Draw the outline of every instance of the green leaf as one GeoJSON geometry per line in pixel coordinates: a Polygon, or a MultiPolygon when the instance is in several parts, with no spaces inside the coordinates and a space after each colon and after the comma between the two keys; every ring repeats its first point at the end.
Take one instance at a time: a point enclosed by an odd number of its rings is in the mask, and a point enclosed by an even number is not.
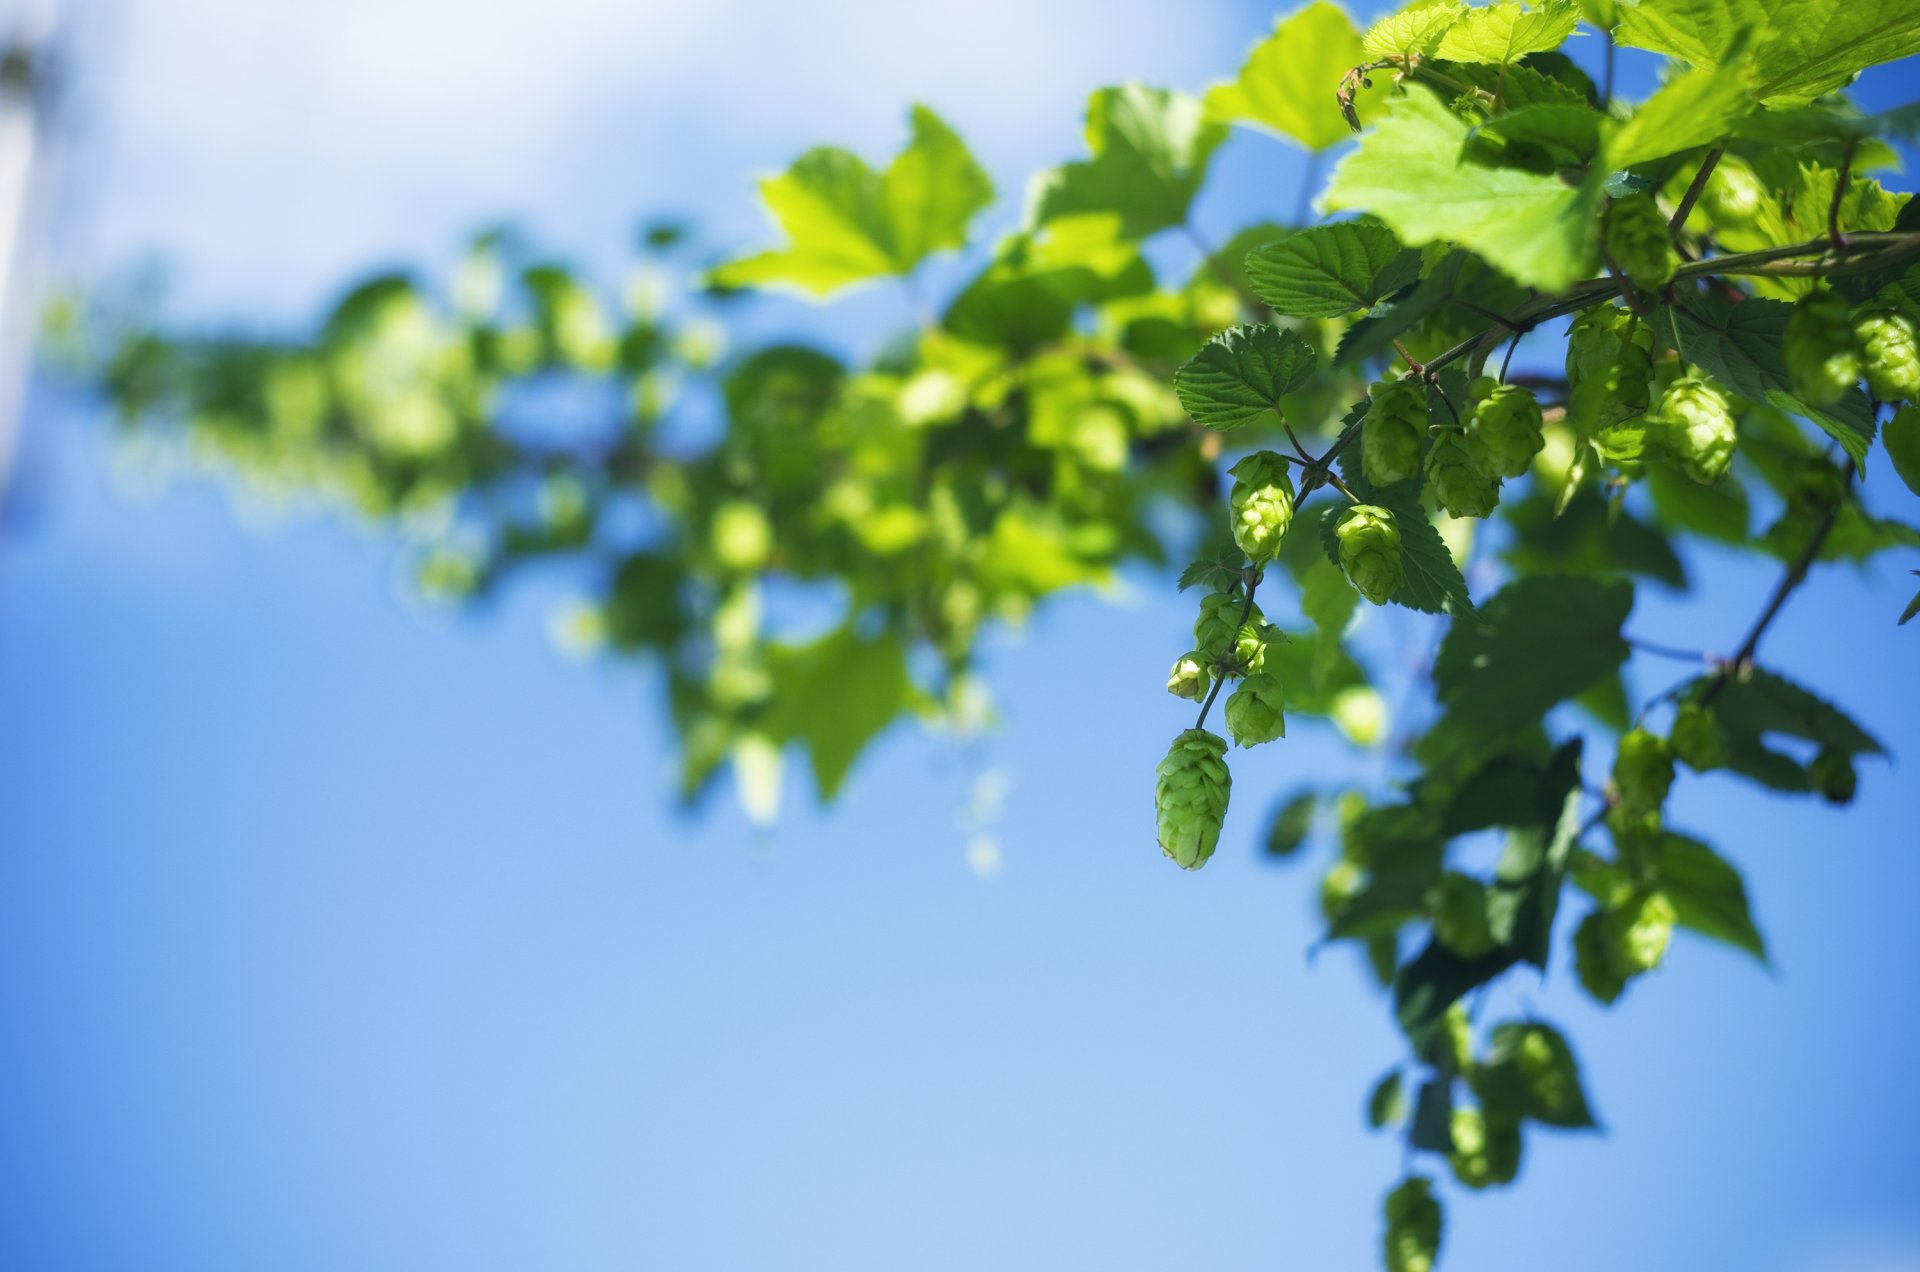
{"type": "Polygon", "coordinates": [[[1518,282],[1555,292],[1590,274],[1598,261],[1596,213],[1602,193],[1599,175],[1571,188],[1555,176],[1461,160],[1472,126],[1424,88],[1412,87],[1339,165],[1321,199],[1324,211],[1363,210],[1374,213],[1411,247],[1447,240],[1469,247],[1518,282]]]}
{"type": "Polygon", "coordinates": [[[1417,1054],[1424,1053],[1443,1027],[1447,1008],[1468,992],[1498,977],[1517,963],[1513,953],[1501,949],[1478,959],[1463,959],[1435,941],[1431,941],[1416,958],[1400,968],[1394,979],[1395,1018],[1417,1054]]]}
{"type": "Polygon", "coordinates": [[[908,672],[904,646],[891,632],[871,639],[860,638],[849,625],[812,644],[771,646],[766,655],[774,693],[760,728],[777,746],[798,740],[807,747],[820,795],[829,800],[837,793],[853,763],[864,747],[915,702],[917,695],[908,672]]]}
{"type": "Polygon", "coordinates": [[[1403,1073],[1397,1068],[1384,1075],[1376,1084],[1369,1095],[1367,1106],[1367,1120],[1370,1127],[1376,1129],[1398,1124],[1406,1118],[1408,1113],[1403,1073]]]}
{"type": "Polygon", "coordinates": [[[963,289],[942,317],[942,325],[954,334],[983,345],[1004,344],[1021,351],[1066,336],[1076,315],[1086,306],[1153,291],[1154,279],[1136,244],[1121,237],[1119,219],[1111,214],[1057,219],[1040,232],[1010,234],[997,248],[995,261],[963,289]]]}
{"type": "Polygon", "coordinates": [[[1334,317],[1372,307],[1384,297],[1418,280],[1420,254],[1402,246],[1389,229],[1376,223],[1350,221],[1310,228],[1250,252],[1246,258],[1247,275],[1255,294],[1279,314],[1298,317],[1334,317]]]}
{"type": "Polygon", "coordinates": [[[1362,39],[1363,50],[1368,60],[1422,58],[1433,56],[1449,29],[1468,6],[1455,0],[1416,0],[1400,11],[1378,20],[1367,30],[1362,39]]]}
{"type": "Polygon", "coordinates": [[[1764,940],[1753,921],[1740,872],[1702,841],[1668,831],[1662,835],[1654,864],[1659,890],[1672,902],[1680,925],[1745,951],[1764,964],[1769,961],[1764,940]]]}
{"type": "Polygon", "coordinates": [[[1191,201],[1203,183],[1212,151],[1226,138],[1226,126],[1207,120],[1201,101],[1187,94],[1135,85],[1096,91],[1089,104],[1085,131],[1092,159],[1068,164],[1037,177],[1029,196],[1029,221],[1037,226],[1065,216],[1093,213],[1116,213],[1127,237],[1137,239],[1185,222],[1191,201]]]}
{"type": "Polygon", "coordinates": [[[1539,720],[1552,705],[1571,697],[1622,665],[1630,652],[1619,631],[1633,605],[1633,587],[1625,582],[1561,576],[1533,576],[1514,581],[1480,607],[1477,620],[1457,620],[1448,630],[1433,666],[1439,697],[1456,719],[1486,731],[1511,730],[1539,720]]]}
{"type": "Polygon", "coordinates": [[[1316,791],[1309,789],[1290,796],[1275,811],[1271,819],[1264,847],[1266,854],[1271,857],[1288,857],[1297,852],[1311,832],[1319,797],[1316,791]]]}
{"type": "Polygon", "coordinates": [[[1865,394],[1855,387],[1834,406],[1810,407],[1792,394],[1782,351],[1785,329],[1793,307],[1783,302],[1751,297],[1737,303],[1720,293],[1704,293],[1690,297],[1687,309],[1673,311],[1682,331],[1688,359],[1737,395],[1808,418],[1839,443],[1858,462],[1863,463],[1874,436],[1874,415],[1865,394]]]}
{"type": "Polygon", "coordinates": [[[1317,356],[1311,346],[1295,332],[1266,325],[1229,327],[1211,340],[1173,376],[1175,391],[1184,409],[1200,424],[1223,432],[1242,427],[1269,410],[1280,416],[1280,399],[1307,383],[1314,373],[1317,356]]]}
{"type": "Polygon", "coordinates": [[[1229,537],[1219,543],[1207,554],[1191,563],[1181,574],[1178,581],[1178,589],[1183,592],[1197,585],[1204,585],[1207,591],[1226,591],[1240,581],[1247,562],[1245,555],[1229,537]]]}
{"type": "Polygon", "coordinates": [[[1510,815],[1512,826],[1488,898],[1489,927],[1499,944],[1520,960],[1544,969],[1548,958],[1551,933],[1572,849],[1581,825],[1580,741],[1576,738],[1559,748],[1544,773],[1531,805],[1510,815]]]}
{"type": "Polygon", "coordinates": [[[1907,407],[1896,413],[1883,429],[1883,444],[1896,472],[1912,493],[1920,496],[1920,408],[1907,407]]]}
{"type": "Polygon", "coordinates": [[[1409,1140],[1412,1149],[1445,1154],[1452,1151],[1451,1121],[1452,1117],[1452,1081],[1436,1076],[1426,1081],[1418,1093],[1409,1140]]]}
{"type": "Polygon", "coordinates": [[[1315,625],[1312,677],[1315,686],[1323,686],[1338,666],[1342,649],[1342,638],[1359,604],[1359,595],[1339,568],[1324,560],[1316,560],[1299,573],[1301,613],[1315,625]]]}
{"type": "Polygon", "coordinates": [[[1516,1109],[1527,1118],[1546,1125],[1570,1129],[1588,1129],[1597,1125],[1582,1086],[1578,1063],[1569,1044],[1558,1030],[1538,1021],[1504,1022],[1493,1029],[1487,1058],[1473,1077],[1472,1086],[1484,1103],[1516,1109]]]}
{"type": "Polygon", "coordinates": [[[1454,62],[1505,65],[1530,54],[1553,50],[1573,34],[1581,15],[1572,0],[1548,0],[1533,10],[1511,2],[1467,9],[1448,27],[1437,48],[1437,57],[1454,62]]]}
{"type": "Polygon", "coordinates": [[[1616,38],[1623,45],[1664,53],[1696,67],[1719,67],[1738,55],[1742,38],[1750,31],[1754,39],[1747,60],[1754,82],[1753,93],[1759,101],[1801,104],[1850,83],[1863,68],[1920,52],[1920,10],[1908,0],[1644,0],[1621,8],[1616,38]]]}
{"type": "Polygon", "coordinates": [[[1334,89],[1348,71],[1365,60],[1360,37],[1346,11],[1327,0],[1319,0],[1277,21],[1274,32],[1252,49],[1234,81],[1212,87],[1205,96],[1206,111],[1215,120],[1256,125],[1316,152],[1345,141],[1350,133],[1334,99],[1334,89]]]}
{"type": "Polygon", "coordinates": [[[1474,139],[1500,143],[1511,155],[1515,146],[1536,147],[1546,150],[1549,156],[1563,164],[1588,162],[1599,151],[1607,118],[1583,103],[1550,103],[1530,106],[1492,117],[1476,127],[1471,135],[1474,139]]]}
{"type": "Polygon", "coordinates": [[[1605,167],[1623,169],[1716,142],[1725,136],[1734,123],[1756,108],[1746,78],[1738,66],[1697,68],[1675,77],[1640,105],[1606,145],[1605,167]]]}
{"type": "MultiPolygon", "coordinates": [[[[1731,752],[1728,768],[1776,790],[1802,794],[1812,789],[1805,764],[1766,745],[1768,734],[1784,735],[1849,754],[1885,754],[1881,744],[1836,707],[1796,684],[1772,672],[1756,669],[1743,676],[1729,677],[1711,700],[1714,714],[1727,731],[1731,752]]],[[[1690,683],[1681,700],[1703,700],[1718,676],[1703,676],[1690,683]]]]}
{"type": "Polygon", "coordinates": [[[1915,597],[1909,603],[1902,613],[1897,621],[1897,625],[1903,626],[1920,613],[1920,593],[1916,593],[1915,597]]]}
{"type": "Polygon", "coordinates": [[[1606,499],[1592,489],[1579,490],[1556,515],[1554,495],[1538,488],[1526,498],[1508,502],[1507,516],[1514,535],[1500,557],[1523,572],[1557,572],[1603,575],[1635,574],[1647,576],[1677,590],[1686,588],[1687,575],[1667,536],[1623,509],[1614,510],[1606,499]]]}
{"type": "Polygon", "coordinates": [[[762,181],[761,193],[768,211],[788,237],[788,246],[724,264],[713,271],[713,282],[726,287],[777,286],[820,297],[873,278],[910,274],[930,253],[963,247],[969,221],[993,200],[993,185],[957,136],[932,110],[916,105],[911,113],[912,140],[883,173],[875,173],[860,157],[843,150],[822,147],[805,153],[787,172],[762,181]]]}

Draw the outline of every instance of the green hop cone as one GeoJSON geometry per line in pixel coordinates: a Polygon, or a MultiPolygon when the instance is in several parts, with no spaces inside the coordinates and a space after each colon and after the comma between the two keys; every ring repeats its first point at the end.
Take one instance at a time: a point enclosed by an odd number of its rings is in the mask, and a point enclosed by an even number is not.
{"type": "Polygon", "coordinates": [[[1639,814],[1657,813],[1664,803],[1674,777],[1673,756],[1666,740],[1644,728],[1634,728],[1621,737],[1613,766],[1613,776],[1621,807],[1630,813],[1639,814]]]}
{"type": "Polygon", "coordinates": [[[1704,201],[1709,214],[1717,224],[1730,227],[1744,227],[1751,224],[1759,213],[1768,194],[1749,166],[1730,156],[1723,156],[1710,175],[1704,193],[1704,201]]]}
{"type": "Polygon", "coordinates": [[[1487,517],[1498,503],[1499,478],[1482,470],[1476,465],[1464,429],[1454,426],[1434,430],[1434,439],[1426,458],[1426,477],[1442,507],[1454,517],[1487,517]]]}
{"type": "Polygon", "coordinates": [[[1443,947],[1464,959],[1477,959],[1491,952],[1496,944],[1488,922],[1486,888],[1480,881],[1464,874],[1448,871],[1429,893],[1428,903],[1431,910],[1434,937],[1443,947]]]}
{"type": "Polygon", "coordinates": [[[1231,592],[1215,592],[1203,598],[1193,631],[1197,650],[1212,656],[1224,657],[1232,650],[1245,627],[1251,625],[1264,625],[1264,618],[1258,606],[1248,609],[1244,594],[1236,590],[1231,592]]]}
{"type": "Polygon", "coordinates": [[[1521,1128],[1516,1118],[1468,1107],[1454,1109],[1450,1126],[1453,1149],[1449,1156],[1449,1164],[1455,1176],[1464,1186],[1475,1189],[1510,1183],[1517,1176],[1522,1150],[1521,1128]]]}
{"type": "Polygon", "coordinates": [[[1348,905],[1365,890],[1367,879],[1364,869],[1355,862],[1343,858],[1335,862],[1324,874],[1321,882],[1320,899],[1322,914],[1330,922],[1336,921],[1345,911],[1348,905]]]}
{"type": "Polygon", "coordinates": [[[1584,435],[1592,436],[1647,410],[1653,373],[1651,332],[1627,310],[1604,303],[1582,311],[1570,327],[1565,367],[1569,384],[1568,421],[1584,435]]]}
{"type": "Polygon", "coordinates": [[[1667,222],[1650,194],[1642,193],[1613,201],[1606,209],[1603,225],[1603,239],[1607,252],[1617,266],[1636,287],[1646,291],[1657,291],[1671,281],[1678,263],[1667,222]]]}
{"type": "Polygon", "coordinates": [[[1431,1180],[1413,1175],[1405,1180],[1386,1197],[1384,1207],[1386,1226],[1384,1241],[1384,1261],[1387,1272],[1432,1272],[1442,1240],[1443,1216],[1439,1201],[1432,1194],[1431,1180]]]}
{"type": "Polygon", "coordinates": [[[1201,729],[1190,729],[1178,735],[1156,771],[1155,805],[1158,825],[1158,841],[1164,853],[1184,869],[1195,870],[1205,864],[1215,849],[1228,804],[1231,779],[1225,759],[1226,741],[1217,735],[1201,729]]]}
{"type": "Polygon", "coordinates": [[[1688,702],[1678,709],[1670,733],[1670,747],[1675,758],[1697,772],[1705,772],[1727,766],[1731,758],[1731,742],[1726,729],[1710,709],[1696,702],[1688,702]]]}
{"type": "Polygon", "coordinates": [[[1386,603],[1400,584],[1403,572],[1400,532],[1389,509],[1372,505],[1356,505],[1346,511],[1336,528],[1341,567],[1359,593],[1375,605],[1386,603]]]}
{"type": "Polygon", "coordinates": [[[1369,388],[1370,406],[1363,423],[1361,439],[1364,472],[1367,480],[1377,486],[1388,486],[1412,476],[1419,470],[1421,447],[1427,424],[1426,388],[1420,381],[1406,379],[1388,379],[1373,383],[1369,388]]]}
{"type": "Polygon", "coordinates": [[[1659,892],[1639,892],[1616,908],[1596,910],[1583,920],[1575,932],[1576,971],[1584,988],[1601,1002],[1612,1003],[1632,978],[1656,968],[1664,958],[1678,914],[1668,898],[1659,892]]]}
{"type": "Polygon", "coordinates": [[[1662,444],[1693,481],[1709,486],[1721,480],[1731,464],[1736,438],[1731,402],[1723,390],[1704,374],[1692,372],[1675,380],[1665,391],[1651,414],[1662,444]]]}
{"type": "Polygon", "coordinates": [[[1861,312],[1854,320],[1854,333],[1861,353],[1864,375],[1873,397],[1884,402],[1903,401],[1920,397],[1920,348],[1913,323],[1901,312],[1889,308],[1861,312]]]}
{"type": "Polygon", "coordinates": [[[1846,752],[1833,748],[1824,748],[1816,756],[1809,769],[1809,777],[1814,790],[1829,804],[1843,806],[1852,802],[1857,792],[1857,773],[1851,756],[1846,752]]]}
{"type": "Polygon", "coordinates": [[[1264,673],[1256,673],[1246,677],[1228,699],[1225,708],[1225,717],[1228,733],[1239,746],[1249,747],[1285,737],[1284,703],[1280,684],[1274,676],[1264,673]]]}
{"type": "Polygon", "coordinates": [[[1479,377],[1470,388],[1470,411],[1466,428],[1475,467],[1488,474],[1514,479],[1526,474],[1534,456],[1545,447],[1541,409],[1533,393],[1520,386],[1501,383],[1489,377],[1479,377]]]}
{"type": "Polygon", "coordinates": [[[1294,490],[1286,460],[1273,451],[1260,451],[1243,458],[1228,471],[1235,479],[1230,493],[1231,525],[1234,541],[1248,557],[1257,564],[1274,556],[1293,516],[1294,490]]]}
{"type": "Polygon", "coordinates": [[[1783,354],[1794,393],[1812,407],[1835,404],[1862,378],[1863,366],[1848,303],[1842,295],[1822,287],[1807,294],[1796,304],[1785,329],[1783,354]]]}
{"type": "Polygon", "coordinates": [[[1197,700],[1204,696],[1210,686],[1211,676],[1208,667],[1209,658],[1203,651],[1195,650],[1183,655],[1173,665],[1166,683],[1167,691],[1180,699],[1197,700]]]}

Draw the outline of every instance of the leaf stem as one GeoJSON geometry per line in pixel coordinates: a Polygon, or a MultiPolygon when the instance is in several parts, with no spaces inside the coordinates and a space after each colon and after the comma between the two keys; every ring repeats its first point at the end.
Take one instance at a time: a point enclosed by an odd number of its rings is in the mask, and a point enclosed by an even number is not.
{"type": "Polygon", "coordinates": [[[1723,146],[1716,146],[1707,153],[1699,169],[1686,190],[1669,223],[1670,235],[1677,240],[1691,212],[1716,166],[1725,151],[1723,146]]]}

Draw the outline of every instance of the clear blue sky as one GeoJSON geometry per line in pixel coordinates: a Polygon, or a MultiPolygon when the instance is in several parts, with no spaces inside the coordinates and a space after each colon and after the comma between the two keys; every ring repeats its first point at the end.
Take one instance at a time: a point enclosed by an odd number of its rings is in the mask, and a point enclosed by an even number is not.
{"type": "MultiPolygon", "coordinates": [[[[0,1267],[38,1269],[1358,1269],[1375,1266],[1378,1196],[1398,1170],[1398,1145],[1361,1129],[1364,1091],[1402,1048],[1354,958],[1338,950],[1311,965],[1313,864],[1267,868],[1253,848],[1277,793],[1356,764],[1330,732],[1310,728],[1239,763],[1229,835],[1207,871],[1181,875],[1153,847],[1148,775],[1183,714],[1157,687],[1189,615],[1164,578],[1133,576],[1127,598],[1067,600],[988,657],[1006,723],[974,750],[902,727],[860,764],[840,806],[819,811],[796,783],[781,827],[758,836],[725,798],[693,818],[668,807],[669,745],[646,672],[561,659],[544,634],[562,585],[536,582],[486,614],[449,619],[404,600],[392,545],[324,515],[261,528],[211,483],[129,492],[87,404],[45,388],[34,399],[23,480],[0,553],[0,1267]],[[966,792],[982,767],[1009,775],[995,878],[967,868],[966,792]]],[[[485,217],[516,210],[582,258],[612,262],[635,213],[661,204],[709,215],[724,233],[756,233],[748,179],[816,139],[889,146],[919,91],[979,138],[1012,208],[1027,166],[1073,152],[1083,91],[1124,75],[1194,86],[1230,69],[1270,16],[1254,6],[1208,6],[1188,19],[1133,3],[931,5],[918,18],[849,0],[775,18],[740,0],[701,17],[581,0],[447,26],[447,3],[289,8],[187,0],[126,9],[97,116],[85,264],[172,248],[185,301],[208,313],[298,320],[352,269],[437,253],[485,217]],[[1001,48],[1011,71],[954,64],[1001,48]],[[1009,35],[1033,7],[1039,36],[1009,35]]],[[[1920,1269],[1915,1084],[1919,787],[1908,768],[1868,765],[1851,814],[1762,796],[1724,777],[1682,783],[1675,812],[1745,868],[1776,973],[1689,937],[1611,1013],[1582,1002],[1564,973],[1494,1003],[1561,1021],[1579,1046],[1605,1136],[1535,1135],[1520,1185],[1453,1206],[1447,1266],[1464,1271],[1714,1267],[1807,1272],[1920,1269]]],[[[1770,635],[1766,656],[1846,703],[1909,764],[1920,754],[1919,629],[1893,627],[1911,561],[1818,576],[1770,635]]],[[[1705,555],[1692,602],[1644,588],[1631,628],[1646,637],[1725,649],[1756,611],[1774,574],[1705,555]]],[[[1298,173],[1278,145],[1236,139],[1201,216],[1221,228],[1298,173]]],[[[776,305],[760,321],[857,343],[902,310],[879,292],[824,315],[776,305]]],[[[1881,103],[1913,95],[1906,69],[1867,86],[1881,103]]],[[[1892,508],[1898,482],[1877,462],[1868,489],[1892,508]]],[[[1644,691],[1674,672],[1636,667],[1644,691]]]]}

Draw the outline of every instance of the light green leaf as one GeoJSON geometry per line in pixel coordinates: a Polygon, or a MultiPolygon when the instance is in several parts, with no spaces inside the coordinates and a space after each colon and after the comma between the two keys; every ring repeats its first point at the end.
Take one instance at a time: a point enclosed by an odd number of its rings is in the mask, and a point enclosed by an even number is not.
{"type": "Polygon", "coordinates": [[[766,655],[774,693],[760,728],[776,746],[798,741],[807,747],[819,792],[829,800],[837,793],[860,750],[917,700],[901,641],[890,632],[871,639],[860,638],[849,625],[812,644],[772,646],[766,655]]]}
{"type": "Polygon", "coordinates": [[[1461,158],[1472,126],[1429,92],[1413,86],[1340,164],[1321,200],[1325,210],[1363,210],[1373,212],[1411,246],[1450,240],[1470,248],[1520,283],[1554,292],[1591,273],[1597,261],[1596,212],[1601,195],[1600,180],[1595,176],[1572,188],[1554,176],[1477,164],[1461,158]]]}
{"type": "Polygon", "coordinates": [[[1300,317],[1333,317],[1369,308],[1383,298],[1418,279],[1420,254],[1402,246],[1389,229],[1374,223],[1348,221],[1306,229],[1247,254],[1246,271],[1255,294],[1279,314],[1300,317]]]}
{"type": "Polygon", "coordinates": [[[1359,595],[1340,569],[1328,561],[1317,559],[1299,574],[1301,613],[1315,625],[1314,653],[1311,664],[1313,683],[1322,686],[1337,668],[1341,660],[1342,638],[1359,604],[1359,595]]]}
{"type": "Polygon", "coordinates": [[[1125,236],[1137,239],[1185,222],[1191,201],[1204,181],[1211,153],[1226,138],[1226,126],[1209,120],[1199,100],[1186,94],[1134,85],[1099,90],[1090,98],[1085,135],[1093,158],[1060,167],[1037,177],[1029,196],[1029,223],[1039,226],[1062,216],[1101,212],[1118,214],[1125,236]]]}
{"type": "Polygon", "coordinates": [[[1607,144],[1605,163],[1608,168],[1623,169],[1716,142],[1724,136],[1735,123],[1754,109],[1755,103],[1741,66],[1701,67],[1679,75],[1642,103],[1607,144]]]}
{"type": "Polygon", "coordinates": [[[1445,60],[1466,63],[1506,64],[1533,53],[1555,49],[1574,32],[1581,15],[1572,0],[1550,0],[1531,11],[1517,2],[1470,8],[1448,27],[1438,46],[1437,56],[1445,60]]]}
{"type": "Polygon", "coordinates": [[[1622,6],[1616,37],[1621,44],[1667,54],[1696,67],[1720,67],[1736,54],[1740,37],[1751,30],[1754,40],[1748,59],[1754,78],[1754,95],[1760,101],[1800,105],[1851,82],[1862,68],[1920,53],[1920,7],[1907,0],[1643,0],[1622,6]]]}
{"type": "Polygon", "coordinates": [[[912,139],[884,173],[876,173],[858,156],[836,148],[819,148],[802,155],[787,172],[764,180],[760,190],[768,211],[788,237],[788,246],[723,264],[712,273],[713,282],[726,287],[781,287],[820,297],[870,279],[908,274],[932,252],[963,247],[969,221],[993,200],[992,184],[956,134],[924,105],[912,109],[912,139]]]}
{"type": "Polygon", "coordinates": [[[1920,495],[1920,407],[1909,406],[1895,413],[1882,430],[1884,446],[1896,472],[1914,495],[1920,495]]]}
{"type": "Polygon", "coordinates": [[[1207,427],[1225,432],[1245,425],[1269,410],[1280,416],[1280,399],[1304,385],[1313,375],[1317,358],[1313,348],[1296,333],[1265,325],[1231,327],[1213,338],[1174,375],[1175,394],[1193,419],[1207,427]]]}
{"type": "Polygon", "coordinates": [[[1234,81],[1209,88],[1204,101],[1209,117],[1226,122],[1251,124],[1295,141],[1311,151],[1323,150],[1346,139],[1350,132],[1335,102],[1334,91],[1348,71],[1365,60],[1359,34],[1345,10],[1328,0],[1318,0],[1278,21],[1272,34],[1253,48],[1234,81]]]}
{"type": "Polygon", "coordinates": [[[1392,58],[1402,60],[1417,56],[1422,58],[1432,56],[1449,29],[1468,6],[1455,0],[1416,0],[1400,11],[1378,20],[1367,30],[1362,40],[1363,51],[1369,60],[1392,58]]]}
{"type": "Polygon", "coordinates": [[[1512,582],[1480,607],[1477,618],[1454,621],[1441,645],[1432,671],[1440,700],[1457,720],[1495,734],[1537,722],[1550,708],[1611,673],[1624,663],[1630,651],[1619,632],[1634,601],[1631,584],[1580,577],[1531,576],[1512,582]]]}
{"type": "Polygon", "coordinates": [[[1272,816],[1264,846],[1267,856],[1279,858],[1291,856],[1303,845],[1312,829],[1319,797],[1315,790],[1309,789],[1292,795],[1277,808],[1272,816]]]}
{"type": "Polygon", "coordinates": [[[1562,163],[1585,163],[1599,150],[1607,118],[1585,104],[1546,103],[1520,108],[1491,118],[1476,128],[1472,135],[1508,146],[1520,145],[1540,147],[1562,163]]]}

